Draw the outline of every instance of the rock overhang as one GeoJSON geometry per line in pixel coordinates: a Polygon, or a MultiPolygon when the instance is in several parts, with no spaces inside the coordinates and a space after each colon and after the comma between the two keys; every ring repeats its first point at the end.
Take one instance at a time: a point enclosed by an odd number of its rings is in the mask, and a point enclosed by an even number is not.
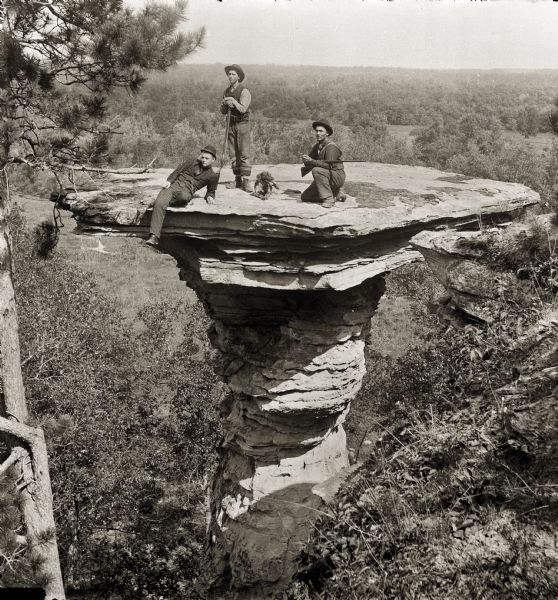
{"type": "MultiPolygon", "coordinates": [[[[253,171],[268,170],[274,175],[280,189],[267,200],[261,200],[240,190],[224,188],[232,177],[224,172],[215,202],[208,204],[199,192],[187,206],[167,208],[161,242],[163,249],[198,272],[208,286],[219,284],[282,290],[347,289],[375,276],[422,258],[409,244],[410,237],[422,230],[506,217],[540,201],[537,193],[522,185],[467,177],[424,167],[361,163],[348,166],[348,190],[358,194],[328,209],[318,204],[300,202],[300,192],[310,183],[300,177],[299,167],[295,165],[256,166],[253,171]]],[[[169,171],[160,168],[149,173],[108,176],[98,189],[69,192],[61,204],[72,211],[82,232],[95,234],[147,236],[150,217],[150,206],[169,171]]]]}

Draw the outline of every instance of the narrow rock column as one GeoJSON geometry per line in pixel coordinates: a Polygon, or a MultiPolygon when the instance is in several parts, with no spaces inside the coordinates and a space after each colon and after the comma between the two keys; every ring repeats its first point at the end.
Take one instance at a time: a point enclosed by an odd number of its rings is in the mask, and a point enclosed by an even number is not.
{"type": "Polygon", "coordinates": [[[221,373],[231,390],[225,405],[225,438],[212,490],[209,547],[212,598],[262,598],[287,584],[295,571],[294,559],[309,532],[309,524],[318,517],[321,499],[315,486],[326,481],[348,466],[348,454],[343,424],[352,399],[360,388],[365,371],[364,349],[371,318],[384,289],[383,276],[377,276],[349,290],[290,291],[206,285],[190,272],[183,270],[181,275],[194,287],[214,322],[209,337],[221,355],[221,373]]]}

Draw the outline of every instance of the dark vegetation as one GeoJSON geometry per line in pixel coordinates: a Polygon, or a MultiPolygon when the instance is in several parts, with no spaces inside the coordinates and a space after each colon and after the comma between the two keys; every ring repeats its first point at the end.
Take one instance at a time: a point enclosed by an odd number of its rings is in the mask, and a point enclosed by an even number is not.
{"type": "MultiPolygon", "coordinates": [[[[515,380],[522,358],[510,350],[513,342],[546,311],[555,308],[556,253],[543,236],[532,235],[512,252],[483,239],[483,249],[495,265],[533,283],[538,292],[526,306],[502,301],[500,317],[489,326],[467,325],[457,329],[429,312],[427,301],[440,292],[425,266],[414,266],[390,276],[387,297],[407,297],[419,328],[415,343],[396,357],[369,350],[368,376],[347,423],[351,444],[366,466],[341,493],[328,518],[322,520],[302,560],[303,574],[290,593],[294,598],[552,598],[558,596],[555,554],[550,539],[556,520],[556,457],[547,438],[539,445],[524,442],[530,432],[514,433],[493,390],[515,380]]],[[[130,325],[112,300],[102,295],[91,278],[58,250],[48,250],[49,232],[41,231],[39,257],[31,234],[18,218],[13,226],[23,361],[30,409],[47,433],[60,548],[66,584],[78,597],[196,599],[204,533],[204,496],[219,434],[218,402],[222,391],[211,371],[202,308],[161,294],[160,302],[147,303],[130,325]]],[[[558,86],[558,73],[452,72],[443,73],[363,69],[248,67],[254,102],[253,138],[257,163],[295,162],[310,144],[309,119],[321,115],[336,123],[336,136],[347,157],[438,167],[470,175],[522,182],[538,190],[547,204],[556,206],[558,187],[558,144],[552,142],[549,115],[558,86]],[[542,135],[549,141],[544,151],[535,143],[542,135]],[[406,137],[397,136],[397,127],[409,127],[406,137]]],[[[195,147],[222,139],[222,122],[215,109],[226,82],[221,66],[183,66],[149,80],[139,96],[119,92],[107,105],[107,114],[120,124],[120,131],[98,156],[113,165],[173,166],[195,147]]],[[[16,562],[1,562],[2,581],[22,584],[32,580],[32,566],[16,553],[13,538],[0,535],[0,550],[16,562]]],[[[15,183],[20,190],[45,195],[50,186],[43,174],[29,171],[15,183]]],[[[0,497],[0,531],[15,509],[10,495],[0,497]]]]}
{"type": "MultiPolygon", "coordinates": [[[[209,364],[212,355],[205,336],[206,320],[199,305],[188,306],[182,301],[148,303],[136,319],[134,336],[112,302],[101,295],[90,277],[57,253],[48,259],[37,259],[33,235],[16,214],[12,224],[24,374],[29,405],[36,422],[44,427],[49,445],[51,473],[62,565],[68,592],[82,591],[89,598],[119,593],[122,598],[194,598],[205,529],[204,500],[204,476],[213,462],[213,449],[220,430],[217,408],[221,391],[209,364]]],[[[18,584],[25,584],[25,555],[2,567],[2,576],[19,573],[18,584]]],[[[5,510],[10,510],[8,496],[5,510]]]]}
{"type": "Polygon", "coordinates": [[[558,554],[555,537],[558,512],[556,453],[558,430],[555,377],[536,377],[523,392],[519,377],[534,363],[555,371],[556,357],[556,330],[542,353],[528,332],[533,323],[556,320],[556,287],[553,278],[540,278],[540,271],[555,273],[556,235],[534,222],[518,245],[509,246],[488,232],[481,240],[485,260],[494,268],[518,275],[517,286],[531,291],[522,303],[503,294],[493,306],[494,322],[482,325],[453,320],[452,324],[429,311],[427,302],[440,292],[426,266],[407,268],[392,276],[386,295],[410,297],[414,317],[424,325],[414,347],[396,359],[369,348],[367,377],[348,420],[349,435],[357,443],[367,438],[370,447],[365,464],[329,508],[330,515],[321,519],[303,556],[299,581],[294,584],[288,597],[298,600],[312,598],[344,600],[353,598],[420,599],[502,598],[551,599],[558,595],[558,554]]]}

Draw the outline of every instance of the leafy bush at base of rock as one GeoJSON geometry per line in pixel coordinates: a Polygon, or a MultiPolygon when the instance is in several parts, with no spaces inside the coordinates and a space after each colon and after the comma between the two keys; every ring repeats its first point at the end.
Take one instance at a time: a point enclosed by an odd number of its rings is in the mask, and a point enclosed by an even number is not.
{"type": "Polygon", "coordinates": [[[484,262],[497,269],[506,270],[515,272],[522,280],[529,279],[544,292],[548,291],[552,294],[558,293],[558,229],[551,215],[528,217],[523,225],[517,225],[507,230],[485,232],[477,238],[462,240],[460,245],[465,249],[470,249],[484,262]],[[517,234],[517,227],[522,227],[521,235],[517,234]]]}
{"type": "MultiPolygon", "coordinates": [[[[454,327],[438,321],[417,302],[415,316],[423,321],[423,332],[419,344],[396,359],[370,352],[367,377],[347,422],[350,440],[368,439],[368,459],[343,488],[318,524],[301,559],[299,577],[287,593],[290,600],[369,598],[439,600],[523,598],[548,599],[558,597],[558,534],[555,526],[558,515],[558,414],[555,394],[557,381],[555,348],[558,342],[557,317],[543,317],[550,307],[537,298],[530,307],[521,306],[498,299],[500,316],[491,325],[454,327]]],[[[419,268],[418,297],[430,286],[419,268]]],[[[402,285],[409,287],[409,273],[402,285]]]]}

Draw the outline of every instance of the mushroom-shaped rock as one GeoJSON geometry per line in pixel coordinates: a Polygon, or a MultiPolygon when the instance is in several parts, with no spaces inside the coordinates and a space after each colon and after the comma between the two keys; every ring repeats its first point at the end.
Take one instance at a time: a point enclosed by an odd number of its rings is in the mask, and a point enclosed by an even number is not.
{"type": "MultiPolygon", "coordinates": [[[[300,191],[306,186],[296,165],[263,166],[258,169],[271,171],[280,189],[266,201],[219,185],[215,203],[207,204],[200,194],[185,207],[168,209],[160,242],[163,250],[176,258],[182,279],[196,291],[213,323],[209,337],[222,356],[220,373],[231,389],[225,404],[225,436],[212,489],[209,535],[211,598],[263,598],[287,584],[295,569],[294,561],[326,489],[335,488],[323,484],[349,466],[343,422],[365,374],[365,343],[369,342],[370,320],[384,289],[383,274],[421,257],[409,244],[410,238],[421,230],[461,226],[501,219],[539,201],[536,193],[522,185],[470,178],[425,168],[366,163],[349,168],[347,190],[353,196],[331,208],[300,202],[300,191]]],[[[149,208],[168,170],[153,173],[107,177],[98,190],[69,192],[61,203],[74,213],[80,229],[84,232],[146,236],[150,219],[149,208]]]]}

